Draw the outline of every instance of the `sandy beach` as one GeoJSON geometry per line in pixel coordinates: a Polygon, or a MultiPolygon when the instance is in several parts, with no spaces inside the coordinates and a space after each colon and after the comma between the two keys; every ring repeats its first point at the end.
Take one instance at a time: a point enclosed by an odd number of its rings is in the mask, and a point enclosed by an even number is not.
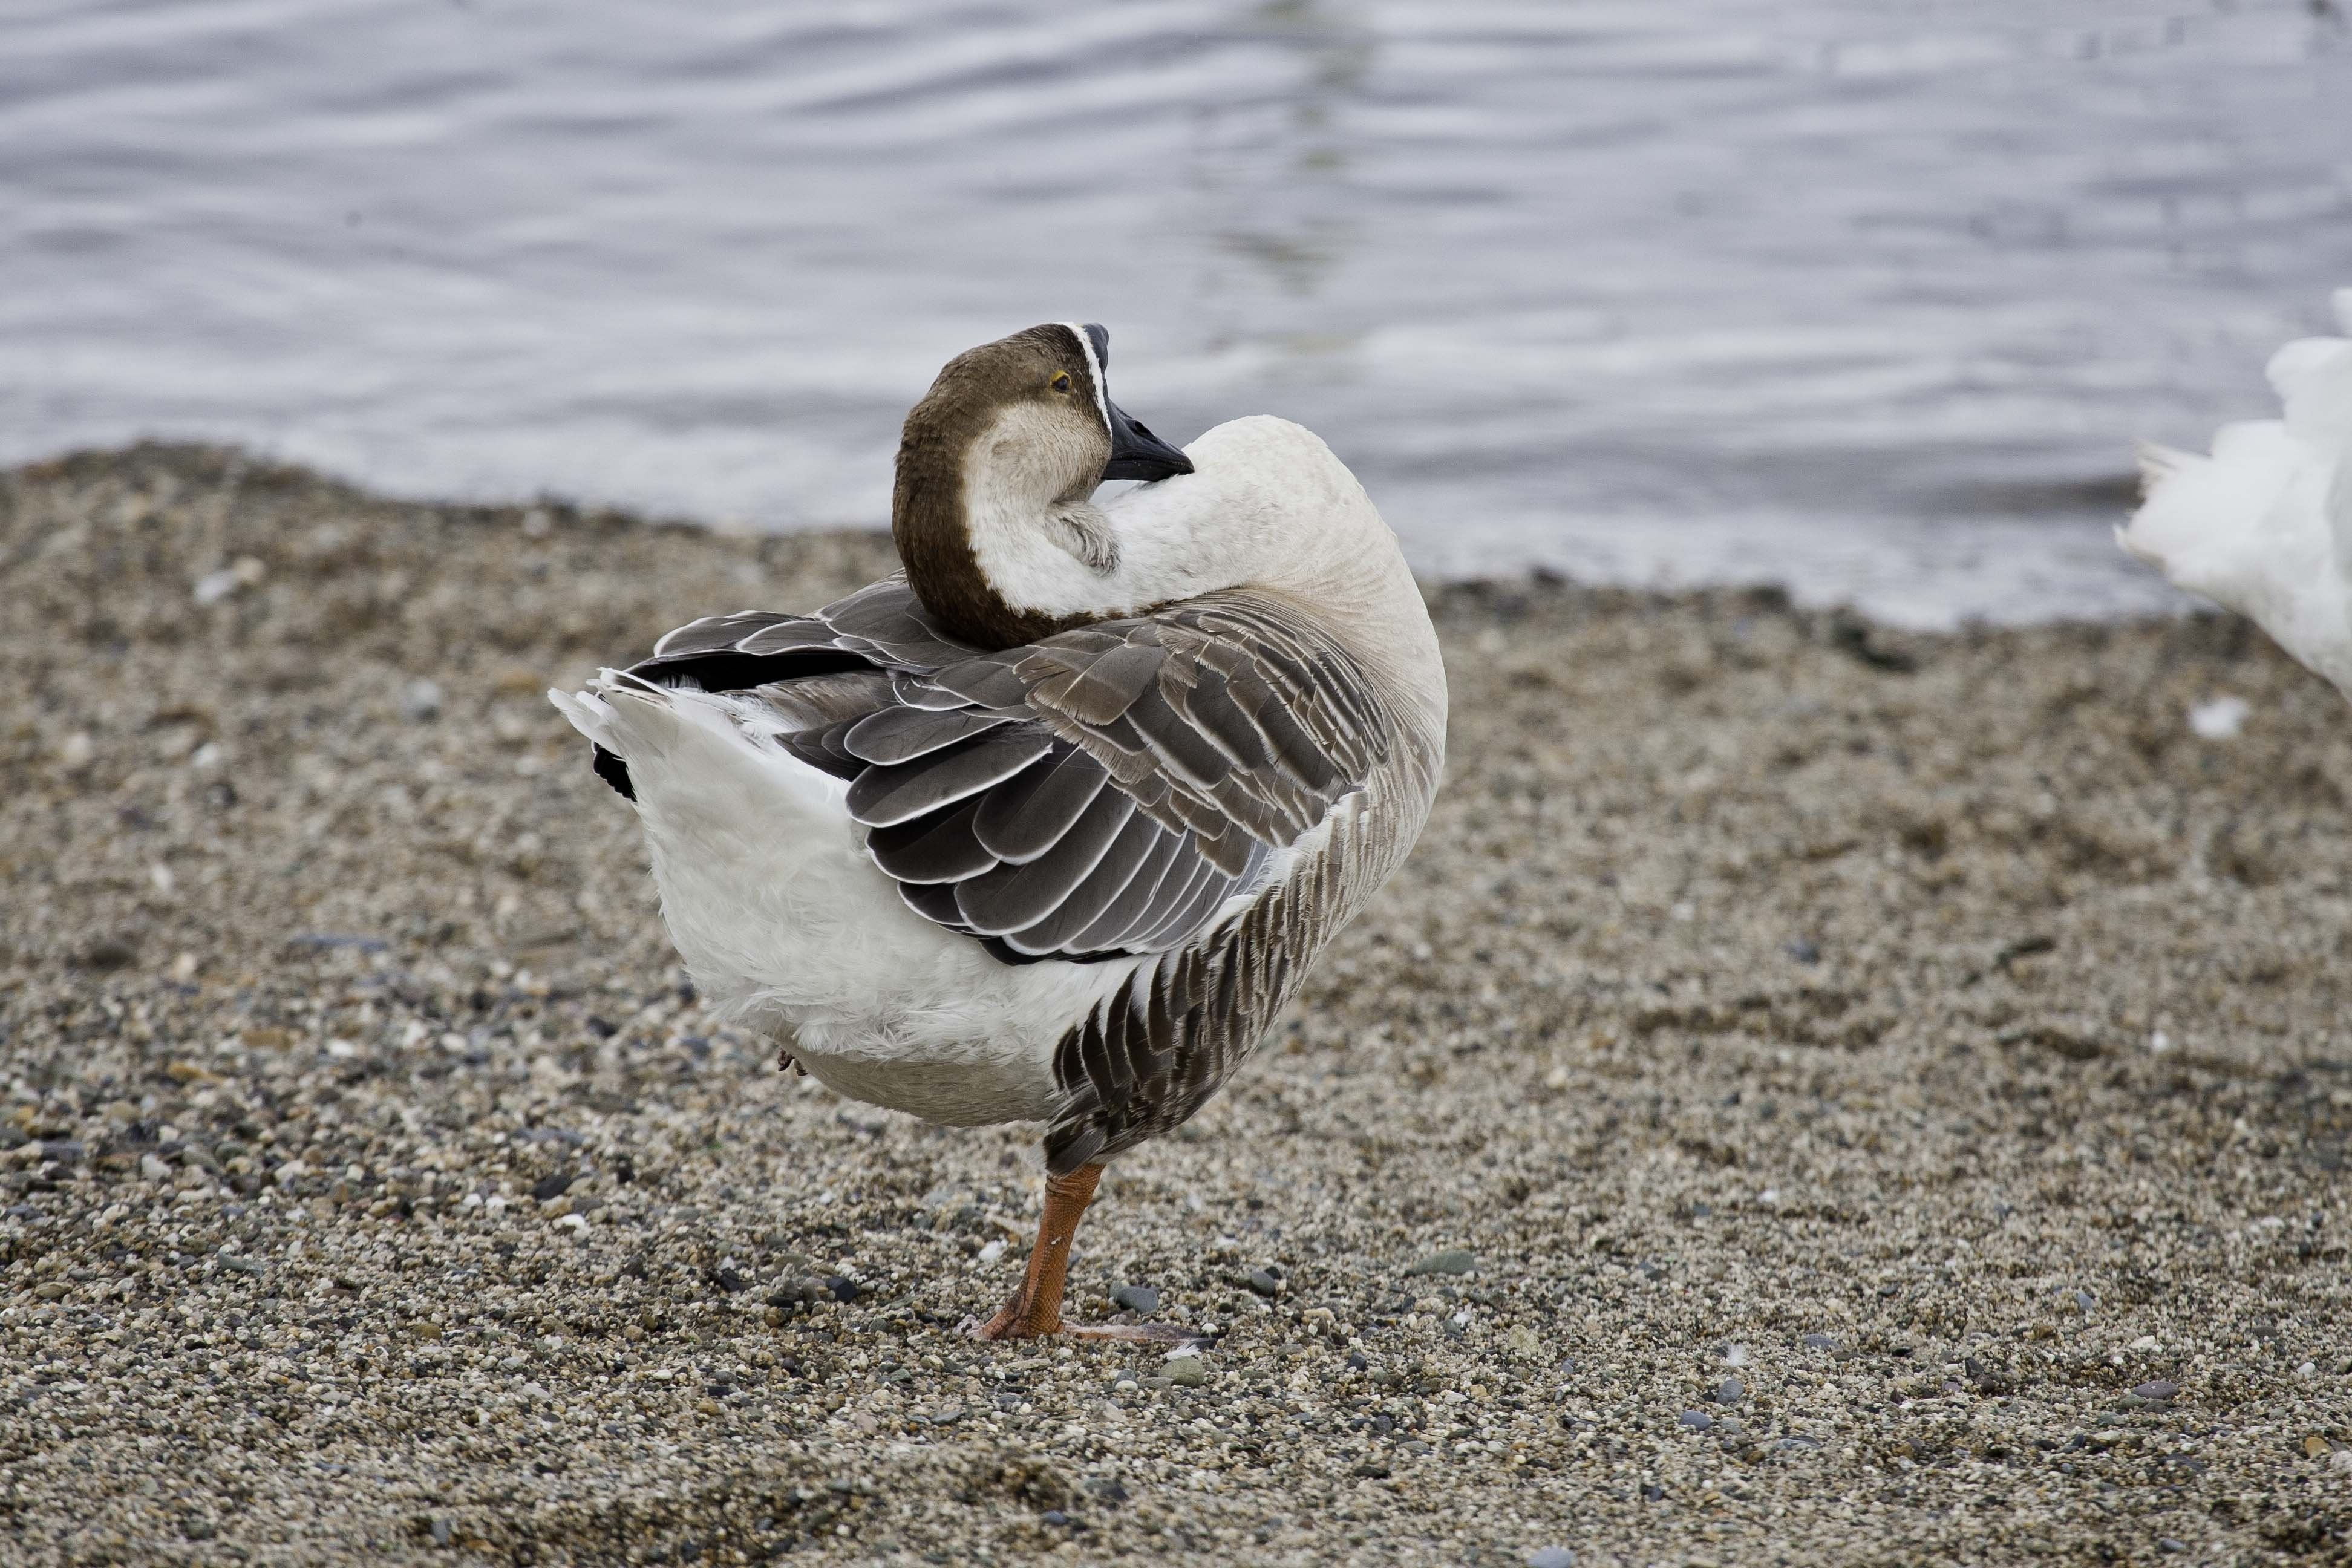
{"type": "Polygon", "coordinates": [[[2352,725],[2340,698],[2231,618],[1905,635],[1761,590],[1656,596],[1532,580],[1432,588],[1454,700],[1447,784],[1423,843],[1236,1084],[1182,1131],[1119,1162],[1077,1244],[1073,1312],[1107,1319],[1139,1300],[1222,1337],[1197,1359],[1105,1344],[982,1345],[955,1331],[1017,1279],[1041,1184],[1028,1134],[929,1129],[777,1072],[774,1046],[706,1020],[662,934],[635,823],[542,696],[707,611],[814,605],[887,568],[885,535],[731,536],[609,514],[399,503],[221,450],[142,447],[0,476],[0,1561],[15,1563],[989,1562],[1493,1564],[1814,1563],[2352,1563],[2352,725]]]}

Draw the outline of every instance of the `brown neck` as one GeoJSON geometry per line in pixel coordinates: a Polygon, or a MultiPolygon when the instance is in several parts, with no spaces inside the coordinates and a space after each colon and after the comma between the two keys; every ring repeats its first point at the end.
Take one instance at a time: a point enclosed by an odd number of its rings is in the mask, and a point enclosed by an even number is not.
{"type": "Polygon", "coordinates": [[[926,609],[952,637],[983,648],[995,649],[1024,646],[1083,622],[1087,617],[1058,617],[1010,605],[984,576],[973,548],[966,510],[963,461],[969,445],[982,435],[982,419],[969,416],[946,422],[909,417],[898,457],[891,531],[909,584],[926,609]]]}

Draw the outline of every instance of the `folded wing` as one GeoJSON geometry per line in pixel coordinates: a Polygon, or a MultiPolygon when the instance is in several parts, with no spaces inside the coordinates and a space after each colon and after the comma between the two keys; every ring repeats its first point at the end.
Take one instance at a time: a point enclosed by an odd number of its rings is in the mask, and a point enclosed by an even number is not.
{"type": "Polygon", "coordinates": [[[1391,741],[1378,701],[1357,662],[1279,603],[1244,592],[1209,596],[1152,615],[1083,626],[1030,645],[990,652],[956,642],[933,625],[903,579],[889,578],[808,616],[747,614],[704,619],[668,634],[632,673],[649,680],[757,693],[777,715],[776,739],[803,762],[847,782],[846,809],[866,829],[869,851],[911,908],[940,925],[971,935],[1005,962],[1090,961],[1170,951],[1184,943],[1229,900],[1257,888],[1273,857],[1311,831],[1381,763],[1391,741]]]}

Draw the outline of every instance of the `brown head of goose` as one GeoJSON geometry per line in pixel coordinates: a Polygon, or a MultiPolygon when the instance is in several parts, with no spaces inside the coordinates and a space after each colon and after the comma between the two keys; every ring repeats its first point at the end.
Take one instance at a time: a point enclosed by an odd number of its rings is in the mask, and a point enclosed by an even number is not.
{"type": "Polygon", "coordinates": [[[1321,949],[1405,858],[1423,824],[1441,772],[1446,696],[1433,629],[1393,537],[1351,474],[1311,432],[1263,416],[1219,425],[1180,453],[1128,416],[1108,397],[1102,328],[1050,323],[959,355],[908,416],[898,461],[892,528],[906,571],[813,613],[714,616],[670,632],[642,662],[550,698],[594,745],[598,770],[639,812],[669,933],[700,991],[737,1023],[775,1035],[797,1064],[842,1094],[948,1124],[1041,1123],[1048,1176],[1045,1220],[1021,1289],[979,1332],[992,1338],[1077,1331],[1170,1338],[1151,1324],[1078,1331],[1058,1315],[1069,1239],[1106,1161],[1191,1117],[1247,1058],[1321,949]],[[1102,504],[1093,495],[1105,478],[1153,479],[1102,504]]]}

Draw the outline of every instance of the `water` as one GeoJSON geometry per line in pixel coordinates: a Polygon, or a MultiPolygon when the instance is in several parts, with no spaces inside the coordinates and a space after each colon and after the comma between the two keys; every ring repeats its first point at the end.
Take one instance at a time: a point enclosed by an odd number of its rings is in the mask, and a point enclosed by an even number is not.
{"type": "Polygon", "coordinates": [[[1637,584],[1769,579],[1914,624],[2122,613],[2168,602],[2110,543],[2136,436],[2200,444],[2217,421],[2274,412],[2259,367],[2278,342],[2324,327],[2326,290],[2352,279],[2352,30],[2313,1],[1625,0],[1508,5],[618,4],[615,0],[12,0],[0,10],[0,460],[151,435],[229,439],[408,494],[508,498],[547,492],[758,528],[882,522],[898,418],[950,353],[1043,319],[1100,319],[1113,329],[1119,400],[1177,439],[1242,412],[1281,412],[1322,432],[1362,476],[1423,568],[1464,574],[1529,565],[1637,584]]]}

